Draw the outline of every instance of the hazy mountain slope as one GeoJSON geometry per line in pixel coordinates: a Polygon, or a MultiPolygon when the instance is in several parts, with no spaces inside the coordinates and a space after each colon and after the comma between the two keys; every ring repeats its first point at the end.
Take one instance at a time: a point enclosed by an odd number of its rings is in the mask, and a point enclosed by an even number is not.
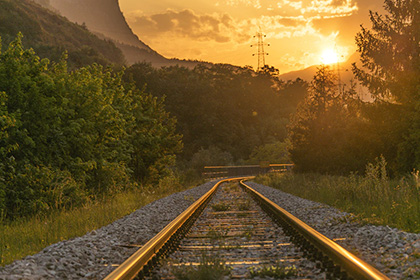
{"type": "MultiPolygon", "coordinates": [[[[353,63],[358,63],[360,66],[360,57],[357,52],[350,56],[348,60],[339,64],[338,66],[340,70],[339,72],[340,74],[341,83],[346,85],[350,85],[350,81],[355,79],[351,69],[353,63]]],[[[294,80],[298,78],[310,82],[316,74],[318,66],[315,65],[301,70],[286,73],[279,76],[281,80],[294,80]]],[[[368,94],[368,89],[362,86],[357,85],[356,90],[359,93],[361,98],[368,100],[370,100],[370,94],[368,94]]],[[[337,73],[337,64],[333,64],[329,66],[337,73]]]]}
{"type": "MultiPolygon", "coordinates": [[[[311,81],[316,73],[317,69],[320,66],[315,65],[304,69],[296,71],[294,71],[283,74],[280,75],[280,78],[284,80],[295,80],[296,78],[300,78],[307,81],[311,81]]],[[[355,53],[351,56],[350,56],[348,60],[339,64],[340,72],[340,74],[343,80],[349,80],[354,77],[353,76],[352,71],[351,73],[352,64],[359,61],[359,53],[355,53]]],[[[335,64],[331,64],[330,67],[335,70],[337,69],[337,65],[335,64]]]]}
{"type": "Polygon", "coordinates": [[[77,23],[86,25],[88,29],[100,36],[111,39],[123,51],[127,64],[133,64],[137,62],[151,62],[155,67],[175,65],[177,64],[188,67],[194,67],[198,63],[193,61],[184,61],[173,59],[168,59],[153,50],[139,39],[132,31],[127,23],[119,6],[118,0],[34,0],[44,5],[52,7],[70,20],[77,23]]]}
{"type": "Polygon", "coordinates": [[[100,33],[118,42],[138,47],[142,49],[146,49],[151,50],[148,46],[141,41],[139,39],[132,31],[128,25],[121,11],[117,0],[49,0],[49,4],[70,20],[77,23],[82,24],[84,23],[92,32],[100,33]]]}
{"type": "Polygon", "coordinates": [[[69,59],[70,66],[78,67],[96,62],[105,65],[111,63],[124,64],[124,57],[121,51],[112,42],[105,40],[99,38],[81,26],[70,22],[65,18],[54,13],[29,0],[0,0],[0,34],[2,41],[3,47],[16,38],[18,32],[22,32],[24,36],[23,41],[25,47],[34,49],[39,56],[49,58],[53,60],[58,60],[64,51],[68,51],[69,59]]]}

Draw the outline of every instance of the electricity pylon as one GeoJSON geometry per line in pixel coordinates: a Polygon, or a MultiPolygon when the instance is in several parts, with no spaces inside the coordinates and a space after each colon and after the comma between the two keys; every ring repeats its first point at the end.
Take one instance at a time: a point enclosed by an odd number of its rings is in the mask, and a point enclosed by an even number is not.
{"type": "Polygon", "coordinates": [[[257,46],[257,53],[252,54],[253,56],[257,55],[258,57],[258,63],[257,72],[262,71],[264,68],[266,64],[265,63],[265,55],[270,55],[264,51],[264,46],[270,46],[270,44],[264,44],[264,37],[266,37],[266,35],[261,32],[261,28],[259,28],[259,32],[254,36],[254,38],[257,37],[258,39],[258,43],[255,45],[251,45],[251,47],[253,47],[257,46]]]}

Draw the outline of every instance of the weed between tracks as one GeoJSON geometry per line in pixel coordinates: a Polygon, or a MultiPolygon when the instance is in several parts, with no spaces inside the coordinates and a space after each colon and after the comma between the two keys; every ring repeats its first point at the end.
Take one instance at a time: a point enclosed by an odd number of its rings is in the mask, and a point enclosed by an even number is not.
{"type": "Polygon", "coordinates": [[[249,210],[251,205],[251,201],[249,200],[244,200],[246,201],[239,202],[238,205],[238,210],[241,211],[247,211],[249,210]]]}
{"type": "Polygon", "coordinates": [[[207,255],[204,251],[201,256],[200,262],[198,266],[188,265],[183,265],[176,267],[172,267],[172,272],[176,279],[183,280],[218,280],[223,278],[231,273],[231,269],[222,258],[216,255],[207,255]]]}
{"type": "Polygon", "coordinates": [[[230,205],[226,202],[220,202],[218,203],[217,203],[210,205],[213,210],[217,212],[228,211],[230,209],[230,205]]]}
{"type": "Polygon", "coordinates": [[[249,273],[252,278],[257,277],[270,277],[276,279],[282,279],[294,276],[297,276],[298,271],[294,265],[292,266],[286,266],[279,264],[275,264],[277,265],[269,265],[258,267],[252,267],[248,269],[249,273]]]}
{"type": "Polygon", "coordinates": [[[223,230],[215,230],[214,228],[210,228],[206,235],[207,237],[214,241],[215,240],[219,240],[227,237],[230,229],[228,228],[227,228],[223,230]]]}

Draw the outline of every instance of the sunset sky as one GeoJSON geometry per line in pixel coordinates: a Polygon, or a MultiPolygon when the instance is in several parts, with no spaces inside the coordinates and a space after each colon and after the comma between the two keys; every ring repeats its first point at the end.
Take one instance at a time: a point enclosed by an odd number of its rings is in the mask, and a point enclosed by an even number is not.
{"type": "Polygon", "coordinates": [[[321,64],[327,53],[336,50],[343,61],[356,50],[354,42],[355,35],[360,29],[360,24],[370,27],[368,14],[370,10],[383,12],[383,0],[356,1],[351,0],[193,0],[119,0],[121,8],[130,26],[140,39],[152,48],[168,58],[195,59],[219,63],[230,63],[236,65],[250,65],[256,68],[257,58],[252,56],[257,50],[249,46],[257,42],[254,36],[260,27],[266,35],[265,42],[271,45],[265,49],[269,54],[266,58],[266,63],[278,67],[281,73],[301,69],[312,65],[321,64]]]}

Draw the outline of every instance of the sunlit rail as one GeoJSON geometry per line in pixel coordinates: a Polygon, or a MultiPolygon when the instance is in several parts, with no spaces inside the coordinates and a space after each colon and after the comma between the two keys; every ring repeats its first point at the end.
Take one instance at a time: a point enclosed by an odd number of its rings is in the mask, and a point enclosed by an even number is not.
{"type": "MultiPolygon", "coordinates": [[[[331,240],[322,235],[251,188],[242,182],[241,184],[261,206],[263,210],[271,216],[274,222],[283,228],[285,233],[290,236],[290,240],[304,252],[311,259],[319,261],[324,270],[334,279],[351,279],[388,280],[389,278],[384,275],[373,267],[355,256],[331,240]]],[[[158,264],[159,260],[167,256],[172,252],[178,250],[187,249],[180,245],[181,240],[188,234],[192,225],[202,212],[216,191],[221,183],[240,179],[238,178],[230,178],[232,179],[221,180],[208,192],[174,220],[125,262],[118,267],[115,271],[105,278],[106,280],[143,278],[154,270],[158,264]]],[[[261,248],[271,245],[264,243],[261,248]]],[[[234,262],[228,262],[233,265],[240,263],[234,262]]],[[[288,246],[290,243],[280,245],[288,246]]]]}

